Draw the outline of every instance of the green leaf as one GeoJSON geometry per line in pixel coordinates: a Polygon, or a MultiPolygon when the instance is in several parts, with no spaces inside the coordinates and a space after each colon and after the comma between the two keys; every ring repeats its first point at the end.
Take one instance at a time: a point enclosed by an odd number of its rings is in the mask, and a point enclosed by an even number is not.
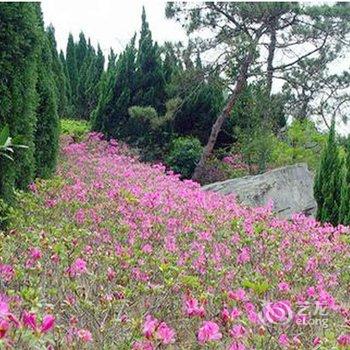
{"type": "Polygon", "coordinates": [[[6,126],[1,130],[0,135],[0,145],[1,145],[5,146],[8,141],[9,137],[9,129],[8,125],[4,125],[6,126]]]}

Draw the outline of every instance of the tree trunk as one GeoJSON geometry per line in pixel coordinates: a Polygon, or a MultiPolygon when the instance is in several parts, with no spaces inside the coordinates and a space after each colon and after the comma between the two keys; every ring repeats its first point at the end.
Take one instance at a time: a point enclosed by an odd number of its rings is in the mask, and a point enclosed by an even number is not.
{"type": "Polygon", "coordinates": [[[266,94],[269,98],[270,97],[272,88],[273,74],[273,62],[275,53],[276,45],[276,30],[275,25],[272,25],[270,33],[270,41],[268,50],[267,67],[267,75],[266,94]]]}
{"type": "Polygon", "coordinates": [[[213,126],[207,143],[203,150],[200,160],[197,165],[192,176],[192,180],[198,181],[201,177],[203,173],[206,162],[210,156],[212,152],[216,142],[219,133],[221,129],[224,122],[229,116],[240,94],[244,88],[247,80],[248,69],[253,59],[253,50],[250,51],[244,60],[241,66],[240,72],[234,90],[221,114],[217,118],[213,126]]]}

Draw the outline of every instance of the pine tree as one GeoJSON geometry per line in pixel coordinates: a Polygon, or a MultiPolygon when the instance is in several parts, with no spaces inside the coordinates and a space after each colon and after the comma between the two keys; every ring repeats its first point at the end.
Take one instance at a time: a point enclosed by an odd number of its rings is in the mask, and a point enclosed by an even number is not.
{"type": "Polygon", "coordinates": [[[317,215],[317,219],[322,222],[329,222],[334,225],[338,224],[339,216],[340,197],[341,179],[341,162],[339,156],[339,152],[335,132],[335,121],[333,119],[326,146],[323,152],[318,172],[315,180],[314,189],[314,195],[318,205],[317,215]]]}
{"type": "Polygon", "coordinates": [[[146,106],[151,106],[155,108],[159,114],[165,112],[165,83],[163,75],[161,58],[160,57],[160,51],[157,43],[153,44],[152,35],[146,17],[145,9],[143,6],[142,17],[142,22],[137,59],[137,92],[133,101],[133,105],[146,106]]]}
{"type": "Polygon", "coordinates": [[[67,89],[67,85],[66,78],[63,65],[57,51],[54,26],[50,25],[47,29],[47,35],[49,40],[51,52],[52,60],[52,69],[55,83],[55,87],[57,98],[58,110],[59,116],[63,117],[67,117],[69,114],[68,108],[67,89]]]}
{"type": "Polygon", "coordinates": [[[350,137],[348,137],[346,149],[346,157],[343,168],[342,184],[341,189],[341,202],[339,212],[339,223],[346,225],[350,225],[350,137]]]}
{"type": "Polygon", "coordinates": [[[38,23],[36,13],[36,5],[32,3],[0,3],[0,77],[0,125],[9,125],[11,136],[17,141],[28,146],[28,149],[18,149],[14,156],[16,166],[8,160],[0,159],[0,197],[11,200],[12,189],[15,185],[22,189],[26,189],[29,183],[33,178],[35,169],[34,152],[34,133],[36,121],[35,111],[36,107],[36,93],[35,89],[36,79],[36,57],[40,39],[38,23]]]}
{"type": "Polygon", "coordinates": [[[59,120],[57,109],[57,94],[54,71],[55,63],[48,34],[44,32],[44,25],[40,8],[38,5],[37,12],[42,34],[40,52],[37,59],[37,70],[38,78],[36,88],[38,94],[37,117],[37,122],[35,136],[35,154],[36,176],[46,178],[52,175],[56,167],[58,148],[59,120]]]}
{"type": "Polygon", "coordinates": [[[71,94],[71,99],[70,103],[72,107],[72,111],[75,112],[76,106],[77,93],[78,77],[78,71],[75,46],[72,34],[69,34],[66,52],[66,62],[68,75],[69,79],[71,94]]]}

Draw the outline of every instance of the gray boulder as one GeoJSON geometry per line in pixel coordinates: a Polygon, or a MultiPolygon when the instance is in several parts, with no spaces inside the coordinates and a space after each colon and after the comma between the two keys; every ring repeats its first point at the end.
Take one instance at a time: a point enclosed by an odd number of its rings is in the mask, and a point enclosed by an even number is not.
{"type": "Polygon", "coordinates": [[[308,169],[305,163],[278,168],[259,175],[232,179],[203,186],[203,189],[221,193],[222,194],[235,194],[238,201],[243,205],[255,207],[266,205],[269,200],[273,200],[275,213],[280,217],[285,218],[290,218],[293,213],[302,213],[312,216],[316,214],[317,205],[313,195],[313,175],[308,169]]]}

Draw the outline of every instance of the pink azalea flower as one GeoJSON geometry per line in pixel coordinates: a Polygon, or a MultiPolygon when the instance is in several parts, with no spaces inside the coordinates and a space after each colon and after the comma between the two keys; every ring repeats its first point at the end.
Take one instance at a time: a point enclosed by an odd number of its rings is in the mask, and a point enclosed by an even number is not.
{"type": "Polygon", "coordinates": [[[10,327],[10,325],[8,321],[4,319],[0,319],[0,339],[5,337],[6,334],[10,327]]]}
{"type": "Polygon", "coordinates": [[[245,300],[246,296],[244,289],[240,288],[235,291],[229,291],[228,294],[229,298],[230,298],[237,301],[241,301],[245,300]]]}
{"type": "Polygon", "coordinates": [[[30,255],[31,259],[33,259],[35,261],[41,259],[42,255],[42,253],[40,249],[36,247],[32,247],[31,249],[30,247],[30,255]]]}
{"type": "Polygon", "coordinates": [[[283,347],[285,347],[289,346],[289,340],[287,335],[285,334],[281,334],[278,339],[279,344],[283,347]]]}
{"type": "Polygon", "coordinates": [[[143,333],[146,338],[151,338],[155,331],[159,323],[159,321],[151,316],[152,315],[147,315],[143,327],[143,333]]]}
{"type": "Polygon", "coordinates": [[[221,316],[224,322],[232,322],[241,315],[241,313],[237,308],[233,308],[231,311],[226,308],[224,308],[221,313],[221,316]]]}
{"type": "Polygon", "coordinates": [[[340,335],[337,339],[338,345],[341,347],[345,347],[350,346],[350,333],[348,334],[340,335]]]}
{"type": "Polygon", "coordinates": [[[205,343],[209,341],[216,341],[221,339],[222,337],[222,333],[221,335],[219,327],[215,322],[209,321],[204,321],[201,328],[199,329],[198,334],[198,340],[201,344],[205,343]]]}
{"type": "Polygon", "coordinates": [[[157,331],[157,338],[159,338],[162,342],[164,345],[169,344],[175,342],[175,331],[171,328],[164,322],[163,322],[158,326],[157,331]]]}
{"type": "Polygon", "coordinates": [[[316,346],[320,345],[321,343],[321,339],[319,337],[315,337],[313,340],[313,345],[316,346]]]}
{"type": "Polygon", "coordinates": [[[85,214],[83,209],[81,208],[76,212],[75,219],[78,225],[82,225],[84,223],[85,219],[85,214]]]}
{"type": "Polygon", "coordinates": [[[0,319],[4,318],[5,317],[9,314],[9,307],[7,302],[3,301],[0,300],[0,319]]]}
{"type": "Polygon", "coordinates": [[[146,244],[142,247],[142,251],[145,253],[152,253],[153,249],[151,244],[146,244]]]}
{"type": "Polygon", "coordinates": [[[240,264],[244,264],[250,261],[250,249],[247,247],[245,247],[241,249],[237,257],[237,263],[240,264]]]}
{"type": "Polygon", "coordinates": [[[54,326],[55,322],[55,317],[52,315],[45,315],[43,318],[43,320],[40,328],[40,332],[42,333],[46,333],[51,330],[54,326]]]}
{"type": "Polygon", "coordinates": [[[138,341],[132,344],[132,350],[154,350],[155,348],[151,341],[145,340],[141,341],[138,341]]]}
{"type": "Polygon", "coordinates": [[[80,258],[78,258],[72,265],[69,269],[69,272],[72,277],[76,276],[80,276],[82,274],[87,272],[87,265],[86,261],[80,258]]]}
{"type": "Polygon", "coordinates": [[[188,316],[197,316],[204,317],[205,315],[205,310],[203,306],[199,304],[198,300],[194,298],[187,298],[185,302],[185,311],[188,316]]]}
{"type": "Polygon", "coordinates": [[[90,331],[85,329],[79,329],[77,333],[79,339],[86,343],[91,342],[93,340],[92,335],[90,331]]]}
{"type": "Polygon", "coordinates": [[[30,328],[34,331],[36,331],[37,327],[36,319],[36,315],[34,313],[30,312],[24,311],[23,316],[23,323],[26,327],[30,328]]]}
{"type": "Polygon", "coordinates": [[[244,344],[235,342],[236,343],[232,343],[229,348],[229,350],[246,350],[246,348],[244,344]]]}
{"type": "Polygon", "coordinates": [[[117,275],[113,268],[109,267],[107,269],[107,277],[109,281],[112,281],[116,276],[117,275]]]}
{"type": "Polygon", "coordinates": [[[4,264],[0,264],[0,275],[2,279],[6,282],[10,282],[13,279],[15,271],[11,265],[4,264]]]}
{"type": "Polygon", "coordinates": [[[290,287],[288,283],[284,282],[282,282],[278,284],[278,287],[279,291],[284,292],[288,292],[290,291],[290,287]]]}
{"type": "Polygon", "coordinates": [[[241,325],[234,325],[230,331],[230,335],[234,338],[240,338],[242,337],[247,333],[245,328],[241,325]]]}

